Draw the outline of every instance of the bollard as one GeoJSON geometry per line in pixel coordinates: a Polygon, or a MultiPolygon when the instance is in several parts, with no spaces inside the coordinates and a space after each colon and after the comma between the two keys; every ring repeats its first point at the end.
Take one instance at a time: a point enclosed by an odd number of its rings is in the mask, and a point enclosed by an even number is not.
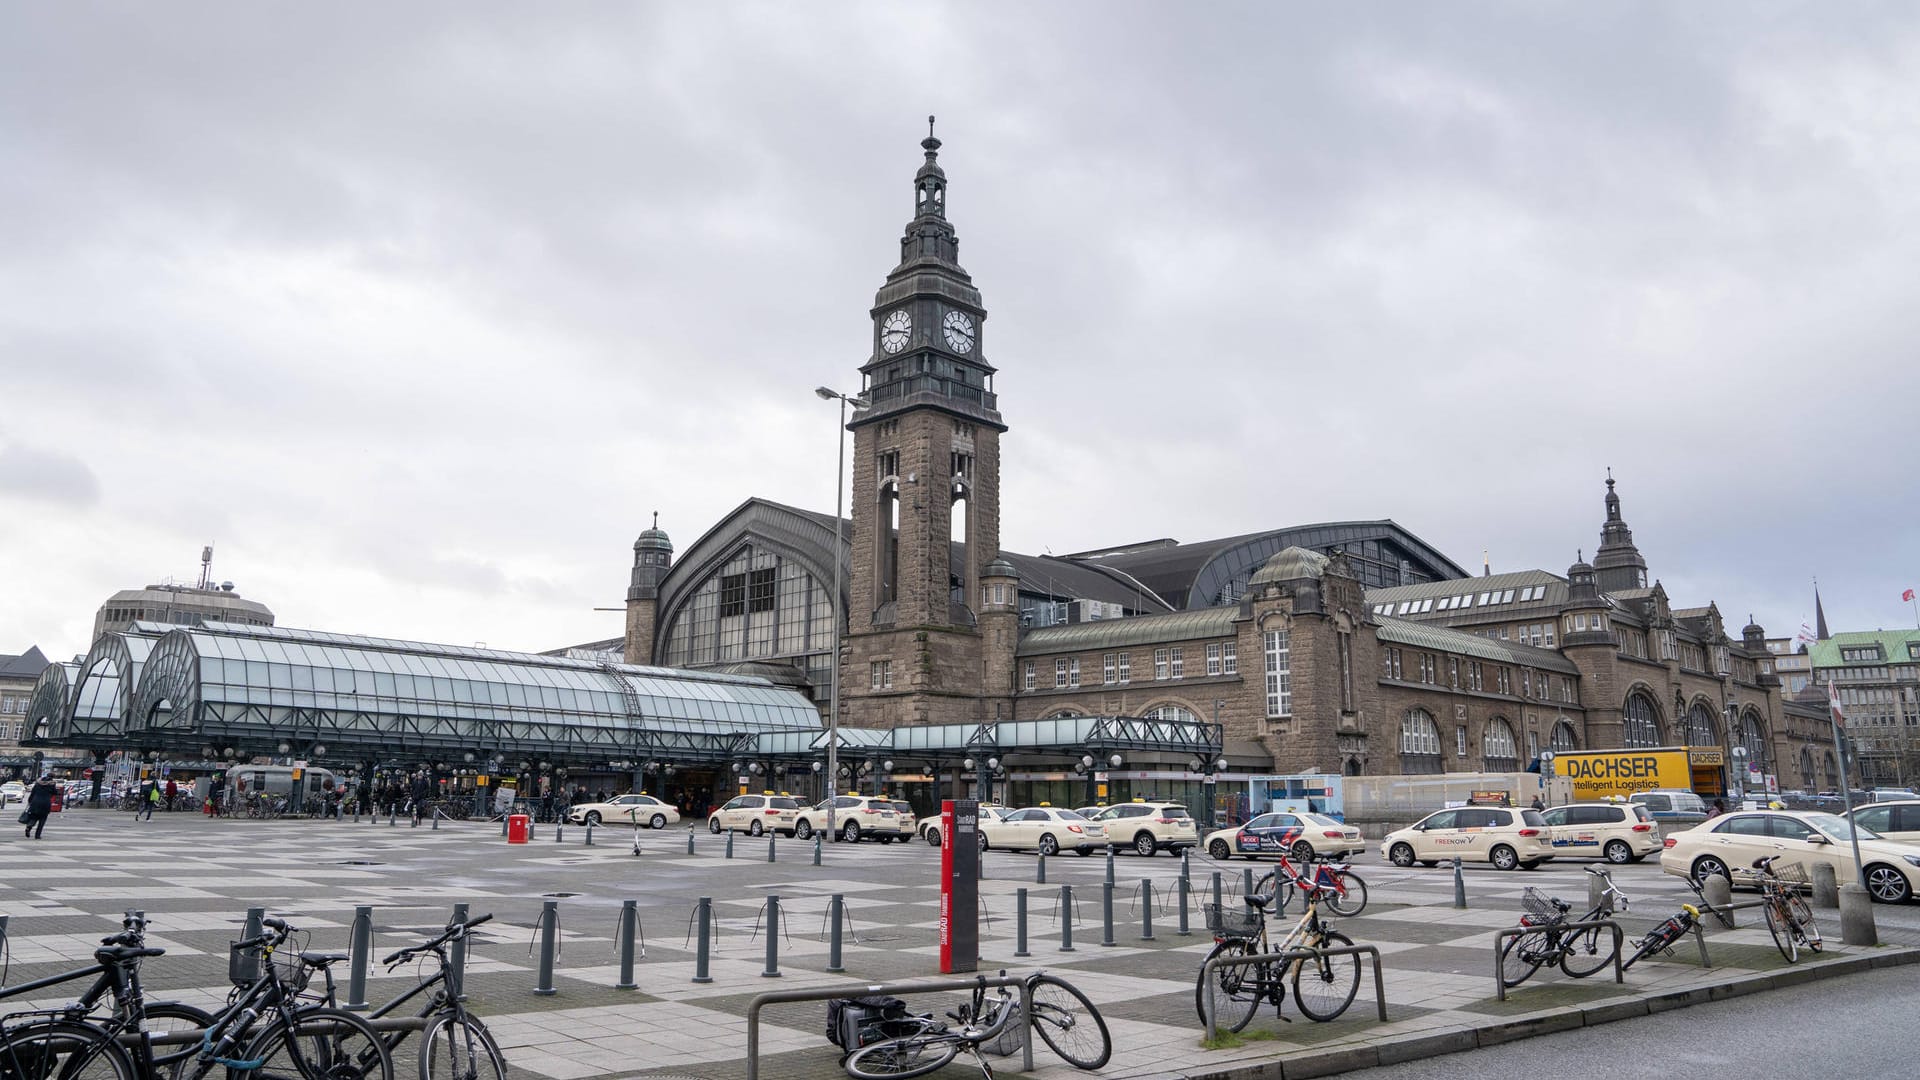
{"type": "Polygon", "coordinates": [[[1190,883],[1184,874],[1177,882],[1179,909],[1178,925],[1176,932],[1178,936],[1190,936],[1191,932],[1189,920],[1190,894],[1190,883]]]}
{"type": "Polygon", "coordinates": [[[1215,908],[1220,909],[1222,905],[1222,896],[1223,886],[1222,875],[1220,871],[1213,871],[1212,876],[1212,901],[1215,908]]]}
{"type": "Polygon", "coordinates": [[[508,823],[507,816],[503,815],[501,819],[501,835],[504,839],[508,834],[508,823]]]}
{"type": "Polygon", "coordinates": [[[695,973],[691,981],[697,984],[709,983],[713,981],[710,975],[710,935],[712,927],[712,897],[700,897],[696,907],[697,929],[696,964],[695,973]]]}
{"type": "Polygon", "coordinates": [[[1454,874],[1454,907],[1458,909],[1464,909],[1468,907],[1466,895],[1461,857],[1455,856],[1452,861],[1452,867],[1454,874]]]}
{"type": "Polygon", "coordinates": [[[1835,869],[1830,863],[1814,863],[1812,870],[1812,905],[1824,909],[1837,909],[1839,905],[1839,897],[1835,869]]]}
{"type": "Polygon", "coordinates": [[[732,859],[735,839],[735,835],[730,829],[726,835],[726,840],[724,857],[727,859],[732,859]]]}
{"type": "Polygon", "coordinates": [[[434,807],[431,823],[431,828],[434,832],[438,830],[440,819],[440,814],[438,808],[434,807]]]}
{"type": "Polygon", "coordinates": [[[767,915],[766,958],[762,977],[782,977],[778,967],[778,936],[780,921],[780,906],[779,897],[775,894],[769,894],[765,910],[767,915]]]}
{"type": "Polygon", "coordinates": [[[1016,949],[1013,955],[1017,958],[1025,958],[1031,955],[1028,949],[1028,891],[1024,886],[1016,889],[1016,949]]]}
{"type": "Polygon", "coordinates": [[[1856,882],[1850,882],[1840,888],[1838,893],[1842,943],[1851,946],[1873,946],[1878,944],[1876,924],[1872,906],[1872,897],[1866,888],[1856,882]]]}
{"type": "Polygon", "coordinates": [[[1255,895],[1254,890],[1254,880],[1251,868],[1243,868],[1243,876],[1241,886],[1241,897],[1247,897],[1255,895]]]}
{"type": "MultiPolygon", "coordinates": [[[[844,910],[844,895],[836,893],[831,895],[829,905],[829,917],[832,923],[829,940],[829,952],[826,970],[830,973],[839,973],[845,970],[842,960],[842,925],[844,910]]],[[[816,858],[819,840],[816,836],[816,858]]]]}
{"type": "Polygon", "coordinates": [[[1151,879],[1143,878],[1141,882],[1142,898],[1142,930],[1141,939],[1150,941],[1155,939],[1153,924],[1153,884],[1151,879]]]}
{"type": "Polygon", "coordinates": [[[814,846],[812,856],[812,865],[817,866],[822,865],[823,848],[824,838],[822,834],[816,832],[814,839],[814,846]]]}
{"type": "Polygon", "coordinates": [[[1047,882],[1046,873],[1046,865],[1047,857],[1043,852],[1037,855],[1036,866],[1036,873],[1035,882],[1038,884],[1043,884],[1047,882]]]}
{"type": "MultiPolygon", "coordinates": [[[[246,911],[241,934],[242,941],[259,936],[262,932],[265,915],[265,907],[248,907],[246,911]]],[[[249,982],[260,974],[260,953],[258,948],[245,950],[241,957],[245,970],[235,973],[241,977],[232,980],[236,982],[249,982]]]]}
{"type": "MultiPolygon", "coordinates": [[[[642,851],[640,839],[640,830],[637,823],[632,831],[632,835],[631,854],[636,857],[641,855],[642,851]]],[[[588,839],[589,845],[591,842],[591,827],[589,827],[588,839]]]]}
{"type": "Polygon", "coordinates": [[[1728,909],[1731,902],[1731,885],[1725,874],[1714,874],[1706,877],[1702,884],[1704,897],[1709,905],[1725,912],[1726,918],[1737,923],[1737,914],[1728,909]]]}
{"type": "Polygon", "coordinates": [[[533,992],[540,996],[551,996],[557,993],[553,985],[553,974],[558,923],[557,900],[543,901],[539,930],[537,984],[533,992]]]}
{"type": "Polygon", "coordinates": [[[629,899],[622,902],[617,935],[619,942],[619,978],[614,989],[629,990],[638,989],[634,976],[635,956],[634,947],[638,923],[637,900],[629,899]]]}
{"type": "Polygon", "coordinates": [[[420,815],[416,812],[410,812],[410,828],[417,828],[420,820],[420,815]]]}
{"type": "Polygon", "coordinates": [[[389,827],[397,826],[397,805],[390,805],[389,812],[389,827]]]}
{"type": "Polygon", "coordinates": [[[1061,914],[1060,922],[1061,928],[1061,942],[1060,951],[1067,952],[1076,951],[1073,944],[1072,929],[1074,914],[1072,906],[1072,885],[1062,883],[1060,900],[1061,914]]]}
{"type": "Polygon", "coordinates": [[[776,862],[776,841],[773,835],[769,833],[768,840],[768,851],[767,862],[772,863],[776,862]]]}
{"type": "Polygon", "coordinates": [[[563,834],[563,822],[556,819],[555,828],[555,834],[554,838],[556,843],[562,842],[563,834]]]}
{"type": "Polygon", "coordinates": [[[1105,884],[1111,887],[1115,882],[1115,851],[1113,845],[1109,843],[1106,850],[1105,867],[1105,884]]]}
{"type": "Polygon", "coordinates": [[[527,836],[530,843],[536,838],[537,826],[537,819],[529,815],[527,836]]]}
{"type": "Polygon", "coordinates": [[[345,1008],[350,1011],[363,1011],[369,1008],[366,998],[366,987],[371,947],[372,906],[356,906],[350,932],[350,970],[348,1000],[345,1008]]]}
{"type": "Polygon", "coordinates": [[[590,819],[585,826],[586,831],[585,836],[584,846],[593,846],[593,832],[595,825],[590,819]]]}
{"type": "MultiPolygon", "coordinates": [[[[1605,884],[1599,876],[1588,874],[1587,879],[1589,888],[1588,911],[1598,909],[1605,899],[1605,884]]],[[[1612,914],[1610,905],[1606,914],[1612,914]]]]}
{"type": "Polygon", "coordinates": [[[687,836],[687,855],[695,855],[695,834],[690,827],[687,836]]]}
{"type": "MultiPolygon", "coordinates": [[[[467,935],[463,934],[453,942],[449,958],[451,970],[448,981],[448,993],[456,1000],[464,1001],[464,977],[468,951],[467,935]]],[[[458,924],[465,923],[470,917],[469,906],[465,902],[453,905],[451,923],[458,924]]]]}
{"type": "Polygon", "coordinates": [[[358,804],[356,802],[353,815],[353,822],[357,824],[360,820],[360,812],[358,804]]]}
{"type": "Polygon", "coordinates": [[[1113,905],[1114,885],[1110,881],[1102,884],[1103,898],[1102,902],[1103,916],[1103,933],[1101,945],[1107,947],[1116,945],[1113,926],[1113,905]]]}

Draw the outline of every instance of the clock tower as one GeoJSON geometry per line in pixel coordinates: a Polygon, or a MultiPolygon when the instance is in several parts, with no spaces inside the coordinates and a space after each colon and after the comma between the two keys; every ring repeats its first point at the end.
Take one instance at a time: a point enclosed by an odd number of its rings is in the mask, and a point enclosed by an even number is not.
{"type": "MultiPolygon", "coordinates": [[[[984,671],[983,632],[981,614],[988,606],[982,578],[999,548],[999,435],[1005,431],[993,387],[995,370],[985,357],[985,310],[971,277],[957,262],[957,237],[947,214],[947,185],[930,116],[923,163],[914,177],[914,214],[901,239],[900,260],[877,293],[872,310],[871,356],[861,368],[864,407],[847,425],[854,436],[849,632],[841,683],[848,724],[879,727],[916,723],[983,721],[983,692],[1010,679],[1010,673],[984,671]]],[[[1018,630],[995,617],[986,632],[1004,635],[1018,630]]],[[[1003,596],[994,609],[1018,602],[1003,596]]]]}

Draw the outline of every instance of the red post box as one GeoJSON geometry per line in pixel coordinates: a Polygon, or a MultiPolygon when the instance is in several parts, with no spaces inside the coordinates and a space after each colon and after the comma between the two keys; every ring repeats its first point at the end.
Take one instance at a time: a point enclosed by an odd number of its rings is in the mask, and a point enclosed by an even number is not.
{"type": "Polygon", "coordinates": [[[529,838],[530,819],[528,815],[520,814],[516,814],[508,816],[508,831],[507,840],[509,844],[526,844],[529,838]]]}

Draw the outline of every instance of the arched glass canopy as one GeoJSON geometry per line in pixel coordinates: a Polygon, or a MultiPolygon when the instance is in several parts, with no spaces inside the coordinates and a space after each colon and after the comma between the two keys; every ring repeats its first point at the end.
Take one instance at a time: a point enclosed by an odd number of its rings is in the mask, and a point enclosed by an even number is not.
{"type": "Polygon", "coordinates": [[[48,742],[105,749],[118,746],[124,738],[133,696],[154,643],[173,626],[146,622],[134,622],[126,630],[103,633],[80,663],[68,705],[49,727],[48,742]]]}

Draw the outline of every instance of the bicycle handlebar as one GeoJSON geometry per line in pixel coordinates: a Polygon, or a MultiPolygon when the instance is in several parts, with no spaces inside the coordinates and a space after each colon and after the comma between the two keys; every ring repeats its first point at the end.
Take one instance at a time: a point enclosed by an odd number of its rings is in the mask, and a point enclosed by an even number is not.
{"type": "Polygon", "coordinates": [[[450,925],[439,935],[424,943],[396,951],[383,959],[382,963],[390,967],[421,953],[434,950],[449,941],[465,935],[474,928],[490,920],[494,917],[490,912],[457,924],[450,925]]]}

